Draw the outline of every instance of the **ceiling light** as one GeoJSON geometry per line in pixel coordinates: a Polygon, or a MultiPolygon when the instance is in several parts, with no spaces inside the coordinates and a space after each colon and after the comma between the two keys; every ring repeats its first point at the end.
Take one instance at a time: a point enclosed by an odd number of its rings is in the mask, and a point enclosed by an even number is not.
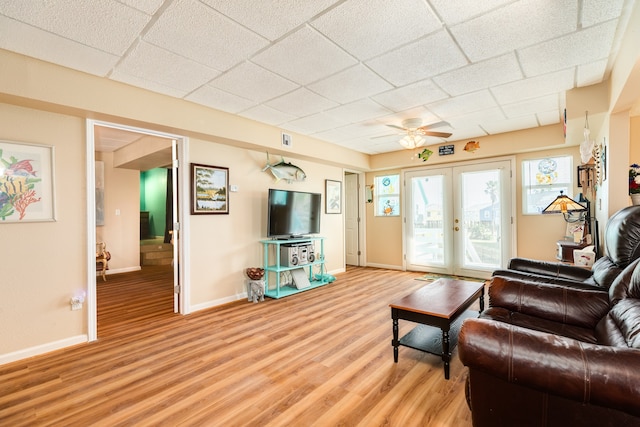
{"type": "Polygon", "coordinates": [[[399,141],[399,142],[404,148],[411,149],[418,147],[424,144],[425,140],[422,136],[415,134],[408,134],[399,141]]]}

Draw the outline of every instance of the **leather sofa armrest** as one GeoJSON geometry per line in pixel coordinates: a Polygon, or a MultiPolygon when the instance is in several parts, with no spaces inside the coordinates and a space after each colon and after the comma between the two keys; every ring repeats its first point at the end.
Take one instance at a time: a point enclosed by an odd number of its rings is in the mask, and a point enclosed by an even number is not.
{"type": "Polygon", "coordinates": [[[547,283],[533,282],[498,276],[493,276],[488,287],[489,307],[501,307],[513,312],[516,312],[561,323],[594,329],[599,321],[603,318],[610,309],[608,293],[598,290],[576,289],[547,283]]]}
{"type": "Polygon", "coordinates": [[[592,272],[588,269],[574,266],[557,262],[550,262],[516,257],[511,259],[509,263],[508,269],[541,275],[579,281],[584,281],[588,279],[592,276],[592,272]]]}
{"type": "Polygon", "coordinates": [[[613,408],[640,417],[640,350],[583,343],[572,339],[486,319],[466,319],[461,329],[458,345],[460,359],[464,365],[500,379],[504,381],[583,403],[613,408]]]}

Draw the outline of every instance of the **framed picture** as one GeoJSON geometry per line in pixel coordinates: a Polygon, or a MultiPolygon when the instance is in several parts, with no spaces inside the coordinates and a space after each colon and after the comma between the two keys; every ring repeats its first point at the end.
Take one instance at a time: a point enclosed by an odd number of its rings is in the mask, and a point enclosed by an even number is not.
{"type": "Polygon", "coordinates": [[[191,214],[229,214],[228,186],[229,173],[228,168],[191,163],[191,214]]]}
{"type": "Polygon", "coordinates": [[[0,141],[0,223],[42,222],[47,221],[55,221],[54,174],[54,147],[50,146],[4,141],[0,141]]]}
{"type": "Polygon", "coordinates": [[[330,180],[325,180],[325,204],[326,202],[325,211],[328,214],[341,214],[341,186],[342,182],[338,181],[330,180]]]}

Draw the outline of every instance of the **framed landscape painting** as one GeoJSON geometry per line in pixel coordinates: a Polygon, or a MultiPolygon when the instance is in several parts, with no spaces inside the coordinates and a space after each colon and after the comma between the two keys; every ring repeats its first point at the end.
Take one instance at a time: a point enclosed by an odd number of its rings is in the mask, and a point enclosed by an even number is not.
{"type": "Polygon", "coordinates": [[[229,214],[228,186],[229,172],[228,168],[191,163],[191,214],[229,214]]]}
{"type": "Polygon", "coordinates": [[[54,182],[54,148],[50,146],[4,141],[0,141],[0,223],[15,223],[55,221],[54,182]]]}

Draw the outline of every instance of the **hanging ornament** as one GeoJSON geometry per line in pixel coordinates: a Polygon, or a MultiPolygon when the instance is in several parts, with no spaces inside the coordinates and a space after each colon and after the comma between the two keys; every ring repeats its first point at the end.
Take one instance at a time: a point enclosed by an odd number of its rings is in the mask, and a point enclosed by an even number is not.
{"type": "Polygon", "coordinates": [[[581,160],[583,164],[590,164],[594,163],[593,154],[594,153],[595,141],[590,138],[590,131],[588,121],[588,111],[585,111],[585,118],[584,137],[584,141],[580,145],[580,152],[581,160]]]}

